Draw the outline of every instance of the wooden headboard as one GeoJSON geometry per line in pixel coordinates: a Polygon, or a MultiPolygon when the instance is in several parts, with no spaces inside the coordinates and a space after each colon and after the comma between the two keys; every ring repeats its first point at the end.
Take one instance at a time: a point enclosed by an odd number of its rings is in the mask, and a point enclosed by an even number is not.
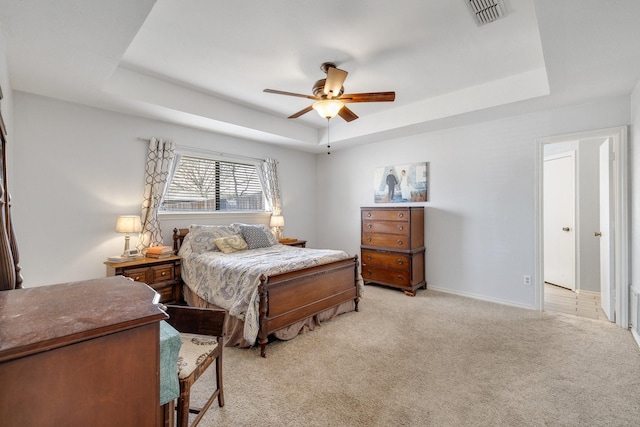
{"type": "Polygon", "coordinates": [[[189,228],[174,228],[173,233],[173,245],[174,253],[177,254],[184,240],[184,239],[189,232],[189,228]]]}

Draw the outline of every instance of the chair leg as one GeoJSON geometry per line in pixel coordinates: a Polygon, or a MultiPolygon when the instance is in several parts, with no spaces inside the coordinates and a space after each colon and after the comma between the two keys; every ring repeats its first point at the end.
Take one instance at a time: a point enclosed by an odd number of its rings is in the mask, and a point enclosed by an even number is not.
{"type": "Polygon", "coordinates": [[[191,384],[187,382],[181,382],[180,392],[180,396],[177,400],[176,419],[176,427],[188,427],[189,416],[190,394],[190,390],[191,384]]]}
{"type": "Polygon", "coordinates": [[[224,407],[223,381],[222,376],[222,353],[216,359],[216,377],[217,387],[219,391],[218,398],[218,402],[220,407],[224,407]]]}

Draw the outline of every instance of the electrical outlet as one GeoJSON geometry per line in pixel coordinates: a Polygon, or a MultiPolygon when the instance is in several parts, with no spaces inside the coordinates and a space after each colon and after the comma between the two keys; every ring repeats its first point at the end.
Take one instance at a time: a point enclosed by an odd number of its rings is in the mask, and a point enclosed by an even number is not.
{"type": "Polygon", "coordinates": [[[524,278],[523,283],[528,286],[532,284],[531,276],[527,275],[525,275],[524,278]]]}

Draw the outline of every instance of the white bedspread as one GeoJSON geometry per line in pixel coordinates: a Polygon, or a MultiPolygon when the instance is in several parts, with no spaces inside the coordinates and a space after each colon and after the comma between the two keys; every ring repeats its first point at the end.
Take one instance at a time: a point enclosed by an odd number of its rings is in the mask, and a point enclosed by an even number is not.
{"type": "Polygon", "coordinates": [[[282,245],[275,245],[270,247],[242,251],[226,254],[219,252],[206,252],[198,254],[180,250],[183,257],[182,268],[182,279],[195,293],[206,301],[228,310],[230,315],[244,320],[244,339],[253,346],[257,337],[259,326],[259,302],[258,293],[259,279],[262,274],[267,276],[283,272],[331,262],[351,257],[345,252],[338,250],[299,248],[282,245]]]}

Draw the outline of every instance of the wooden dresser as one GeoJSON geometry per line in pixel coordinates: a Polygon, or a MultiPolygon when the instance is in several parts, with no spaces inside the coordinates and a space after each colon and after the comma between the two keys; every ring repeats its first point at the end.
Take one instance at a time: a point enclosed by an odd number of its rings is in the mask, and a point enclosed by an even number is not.
{"type": "Polygon", "coordinates": [[[424,207],[362,207],[361,212],[361,251],[362,275],[365,283],[376,283],[402,289],[407,295],[414,296],[417,289],[422,287],[426,289],[425,272],[424,221],[424,207]]]}
{"type": "Polygon", "coordinates": [[[160,321],[169,317],[153,303],[158,296],[149,286],[121,277],[110,278],[0,292],[0,376],[5,394],[0,401],[0,424],[10,426],[157,426],[160,422],[159,335],[160,321]]]}

